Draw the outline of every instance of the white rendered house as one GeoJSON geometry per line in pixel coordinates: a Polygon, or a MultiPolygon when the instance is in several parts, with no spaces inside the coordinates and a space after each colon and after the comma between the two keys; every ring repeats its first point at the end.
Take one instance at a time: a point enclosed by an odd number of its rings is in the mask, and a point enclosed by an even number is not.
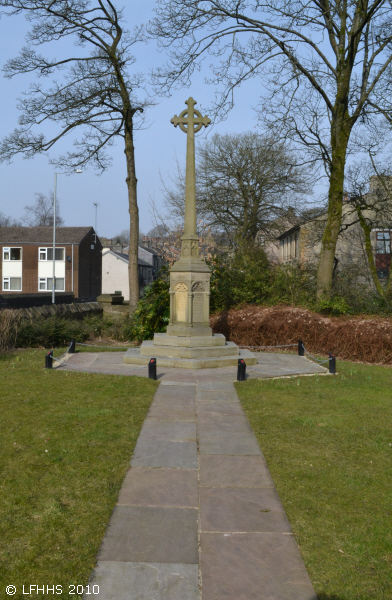
{"type": "MultiPolygon", "coordinates": [[[[104,249],[102,253],[102,294],[113,294],[117,291],[120,291],[125,301],[129,301],[129,290],[128,255],[123,253],[113,251],[109,249],[104,249]]],[[[138,260],[139,280],[140,290],[153,281],[153,266],[139,258],[138,260]]]]}

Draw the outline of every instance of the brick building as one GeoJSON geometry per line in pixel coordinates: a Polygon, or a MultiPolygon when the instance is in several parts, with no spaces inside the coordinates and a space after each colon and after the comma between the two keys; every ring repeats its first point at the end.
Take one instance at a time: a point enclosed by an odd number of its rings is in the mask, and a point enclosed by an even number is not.
{"type": "MultiPolygon", "coordinates": [[[[53,289],[53,230],[49,227],[0,227],[0,274],[1,294],[28,294],[47,293],[53,289]]],[[[58,293],[73,293],[75,297],[81,300],[89,300],[94,299],[101,294],[102,265],[101,244],[92,227],[56,227],[55,277],[55,288],[58,293]]]]}

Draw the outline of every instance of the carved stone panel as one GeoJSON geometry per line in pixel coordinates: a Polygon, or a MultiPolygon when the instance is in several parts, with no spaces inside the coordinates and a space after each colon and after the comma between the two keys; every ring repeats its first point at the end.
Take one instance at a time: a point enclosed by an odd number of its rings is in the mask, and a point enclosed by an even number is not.
{"type": "Polygon", "coordinates": [[[204,320],[204,294],[200,293],[195,293],[193,297],[193,322],[203,322],[204,320]]]}
{"type": "Polygon", "coordinates": [[[184,322],[187,320],[187,314],[188,292],[188,287],[183,283],[177,283],[174,288],[175,296],[175,314],[176,316],[174,320],[184,322]]]}

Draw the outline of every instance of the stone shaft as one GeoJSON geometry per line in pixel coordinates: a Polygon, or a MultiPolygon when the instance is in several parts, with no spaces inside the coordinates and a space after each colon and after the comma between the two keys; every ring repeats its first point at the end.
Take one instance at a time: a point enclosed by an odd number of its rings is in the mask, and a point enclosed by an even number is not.
{"type": "Polygon", "coordinates": [[[211,336],[212,332],[209,326],[210,270],[199,254],[199,239],[197,234],[196,219],[195,155],[194,134],[204,126],[208,126],[210,120],[207,116],[203,116],[194,107],[196,103],[191,96],[186,102],[188,108],[170,120],[173,124],[187,134],[186,176],[185,215],[184,233],[181,244],[181,258],[171,267],[170,280],[170,322],[167,330],[168,336],[211,336]]]}
{"type": "Polygon", "coordinates": [[[196,225],[196,197],[195,174],[195,153],[194,130],[194,118],[193,105],[190,98],[188,101],[188,116],[187,139],[186,172],[186,184],[185,207],[185,214],[184,235],[196,235],[197,230],[196,225]]]}

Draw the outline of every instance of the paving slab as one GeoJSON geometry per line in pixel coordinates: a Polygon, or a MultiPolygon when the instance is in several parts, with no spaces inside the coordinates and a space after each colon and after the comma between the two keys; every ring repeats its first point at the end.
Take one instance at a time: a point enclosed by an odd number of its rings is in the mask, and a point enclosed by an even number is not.
{"type": "Polygon", "coordinates": [[[167,421],[194,422],[196,421],[196,411],[195,407],[189,407],[179,406],[174,408],[170,408],[159,406],[152,406],[148,414],[149,418],[158,420],[167,421]]]}
{"type": "Polygon", "coordinates": [[[201,455],[211,454],[244,455],[261,455],[260,447],[254,434],[250,433],[222,432],[217,430],[210,432],[199,432],[199,447],[201,455]]]}
{"type": "Polygon", "coordinates": [[[205,391],[197,391],[196,398],[197,401],[222,401],[229,402],[238,401],[238,397],[236,393],[232,387],[232,390],[220,391],[211,391],[213,390],[205,391]]]}
{"type": "Polygon", "coordinates": [[[133,467],[126,474],[119,496],[117,505],[126,505],[164,506],[197,508],[199,503],[198,496],[198,470],[150,468],[139,468],[133,467]]]}
{"type": "Polygon", "coordinates": [[[135,506],[121,506],[117,505],[114,510],[98,556],[98,561],[144,562],[157,563],[198,564],[198,509],[188,508],[135,506]]]}
{"type": "Polygon", "coordinates": [[[234,402],[218,401],[198,401],[197,406],[197,413],[199,416],[207,414],[215,414],[234,415],[238,415],[245,416],[245,412],[240,404],[238,400],[234,402]]]}
{"type": "Polygon", "coordinates": [[[182,422],[158,421],[151,419],[146,419],[140,434],[138,441],[141,441],[149,439],[158,439],[170,441],[185,442],[196,442],[196,423],[182,422]]]}
{"type": "Polygon", "coordinates": [[[182,397],[181,395],[168,395],[156,395],[154,402],[154,407],[157,407],[178,408],[186,407],[193,408],[195,407],[195,397],[189,396],[182,397]]]}
{"type": "Polygon", "coordinates": [[[218,488],[201,487],[200,492],[201,518],[201,531],[222,532],[268,532],[291,533],[291,528],[285,512],[276,492],[273,488],[248,489],[218,488]]]}
{"type": "Polygon", "coordinates": [[[174,385],[178,387],[188,387],[193,386],[196,390],[196,383],[184,381],[178,381],[162,380],[161,383],[160,389],[163,389],[164,386],[167,386],[174,385]]]}
{"type": "Polygon", "coordinates": [[[232,383],[236,377],[229,381],[221,380],[223,381],[209,380],[211,381],[206,380],[199,382],[197,386],[197,392],[210,391],[227,391],[231,392],[233,389],[232,383]]]}
{"type": "Polygon", "coordinates": [[[123,353],[120,351],[117,352],[103,353],[96,354],[97,358],[95,362],[95,366],[101,366],[105,364],[118,365],[124,364],[123,363],[123,353]]]}
{"type": "Polygon", "coordinates": [[[318,600],[316,596],[293,536],[280,534],[240,533],[229,534],[201,533],[201,544],[202,600],[318,600]]]}
{"type": "Polygon", "coordinates": [[[198,430],[200,433],[214,431],[218,430],[224,432],[235,432],[239,433],[246,432],[252,432],[249,422],[246,416],[236,415],[226,415],[210,413],[211,414],[202,414],[198,413],[198,430]]]}
{"type": "Polygon", "coordinates": [[[240,487],[253,488],[258,488],[273,487],[274,485],[265,460],[263,456],[238,456],[216,455],[204,455],[199,458],[200,486],[208,486],[242,488],[240,487]]]}
{"type": "Polygon", "coordinates": [[[159,387],[154,398],[155,399],[161,398],[161,396],[164,396],[185,398],[190,397],[194,399],[196,392],[196,385],[190,385],[185,387],[171,384],[172,385],[163,385],[159,387]]]}
{"type": "Polygon", "coordinates": [[[197,469],[198,464],[197,459],[197,442],[179,442],[157,439],[147,439],[140,436],[137,442],[133,456],[131,460],[131,466],[140,467],[157,467],[168,468],[197,469]]]}
{"type": "Polygon", "coordinates": [[[199,600],[198,565],[170,564],[159,563],[99,561],[89,585],[99,585],[99,593],[90,596],[84,595],[85,600],[92,598],[99,600],[199,600]]]}

